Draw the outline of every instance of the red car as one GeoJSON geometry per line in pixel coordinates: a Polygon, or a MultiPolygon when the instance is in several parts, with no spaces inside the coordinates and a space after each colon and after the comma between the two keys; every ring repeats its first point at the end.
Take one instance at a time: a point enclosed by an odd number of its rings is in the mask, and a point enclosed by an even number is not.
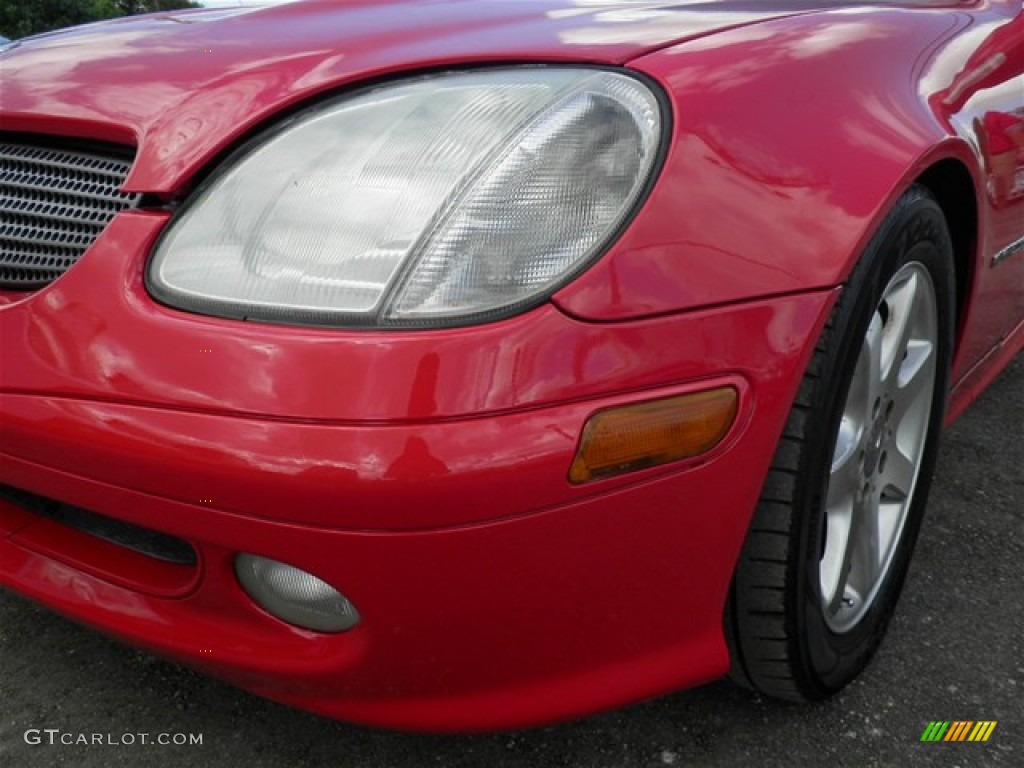
{"type": "Polygon", "coordinates": [[[101,24],[16,42],[0,55],[0,424],[0,584],[104,632],[280,701],[352,721],[411,729],[478,729],[546,723],[731,675],[767,694],[800,701],[825,698],[855,678],[879,644],[897,600],[924,511],[940,433],[1024,346],[1024,18],[1019,0],[873,2],[656,3],[591,0],[312,3],[163,14],[101,24]]]}

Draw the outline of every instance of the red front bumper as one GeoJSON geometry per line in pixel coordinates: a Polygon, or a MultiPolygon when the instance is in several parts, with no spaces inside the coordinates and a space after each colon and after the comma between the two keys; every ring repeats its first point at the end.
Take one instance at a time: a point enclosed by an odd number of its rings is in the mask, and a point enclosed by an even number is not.
{"type": "MultiPolygon", "coordinates": [[[[83,262],[51,287],[0,310],[5,356],[0,409],[0,483],[185,539],[197,550],[199,563],[176,575],[148,558],[0,502],[0,583],[71,617],[272,698],[354,721],[408,728],[471,729],[534,724],[628,702],[718,677],[728,668],[720,620],[733,566],[767,465],[811,348],[831,302],[832,292],[818,292],[635,322],[600,325],[574,321],[550,305],[494,326],[388,337],[372,334],[339,347],[328,331],[263,327],[185,316],[151,304],[137,278],[148,238],[135,237],[138,259],[102,259],[103,238],[83,262]],[[585,419],[599,408],[727,384],[739,388],[740,414],[726,441],[704,458],[574,487],[565,479],[585,419]],[[233,558],[239,551],[263,555],[306,569],[344,592],[363,616],[359,627],[337,636],[299,630],[254,606],[234,577],[233,558]],[[332,342],[330,366],[345,397],[327,402],[323,348],[332,342]],[[89,285],[130,285],[107,302],[85,301],[89,285]],[[226,354],[230,367],[202,367],[209,347],[226,354]],[[365,420],[351,417],[367,401],[365,420]],[[498,348],[485,339],[514,339],[498,348]]],[[[159,228],[139,215],[135,226],[159,228]]]]}
{"type": "Polygon", "coordinates": [[[723,460],[682,477],[663,478],[559,508],[485,524],[417,532],[374,532],[330,530],[259,520],[119,489],[16,460],[5,460],[3,479],[186,538],[200,551],[201,574],[187,594],[168,597],[151,594],[146,574],[94,576],[95,560],[69,536],[55,553],[46,522],[16,515],[6,520],[7,536],[0,543],[2,583],[69,616],[238,684],[260,694],[344,719],[405,728],[486,728],[533,724],[614,705],[718,677],[728,665],[720,628],[723,599],[745,520],[742,508],[755,483],[723,460]],[[351,632],[330,636],[296,629],[255,608],[233,577],[232,557],[239,550],[257,553],[302,567],[341,589],[359,609],[363,622],[351,632]]]}

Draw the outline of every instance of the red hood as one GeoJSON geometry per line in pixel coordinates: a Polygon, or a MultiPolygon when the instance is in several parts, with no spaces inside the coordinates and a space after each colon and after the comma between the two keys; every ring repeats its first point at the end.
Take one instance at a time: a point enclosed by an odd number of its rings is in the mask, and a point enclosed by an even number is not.
{"type": "Polygon", "coordinates": [[[312,0],[292,5],[173,13],[117,20],[26,40],[0,56],[0,119],[5,130],[66,134],[136,144],[140,154],[125,189],[166,194],[177,192],[200,166],[235,139],[276,112],[313,95],[356,80],[411,69],[481,61],[583,61],[615,64],[683,39],[808,9],[807,3],[655,2],[609,2],[605,0],[441,0],[433,2],[312,0]]]}

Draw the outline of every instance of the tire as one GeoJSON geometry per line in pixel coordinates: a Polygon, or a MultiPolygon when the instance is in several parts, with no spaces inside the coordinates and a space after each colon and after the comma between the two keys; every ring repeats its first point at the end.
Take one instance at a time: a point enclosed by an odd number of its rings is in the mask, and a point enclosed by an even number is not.
{"type": "Polygon", "coordinates": [[[915,185],[896,203],[854,269],[818,341],[780,439],[736,567],[724,619],[733,679],[768,695],[794,701],[818,701],[840,690],[864,668],[880,643],[898,599],[924,513],[945,410],[954,328],[954,278],[951,240],[942,211],[926,189],[915,185]]]}

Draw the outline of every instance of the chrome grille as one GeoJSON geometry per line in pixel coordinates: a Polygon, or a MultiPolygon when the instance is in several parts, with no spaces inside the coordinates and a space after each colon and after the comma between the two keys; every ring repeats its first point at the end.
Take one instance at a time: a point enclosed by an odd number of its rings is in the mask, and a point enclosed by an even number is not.
{"type": "Polygon", "coordinates": [[[0,288],[23,290],[37,289],[55,280],[73,265],[119,211],[138,206],[140,196],[119,193],[131,165],[131,159],[111,153],[57,148],[14,142],[0,142],[0,288]]]}

